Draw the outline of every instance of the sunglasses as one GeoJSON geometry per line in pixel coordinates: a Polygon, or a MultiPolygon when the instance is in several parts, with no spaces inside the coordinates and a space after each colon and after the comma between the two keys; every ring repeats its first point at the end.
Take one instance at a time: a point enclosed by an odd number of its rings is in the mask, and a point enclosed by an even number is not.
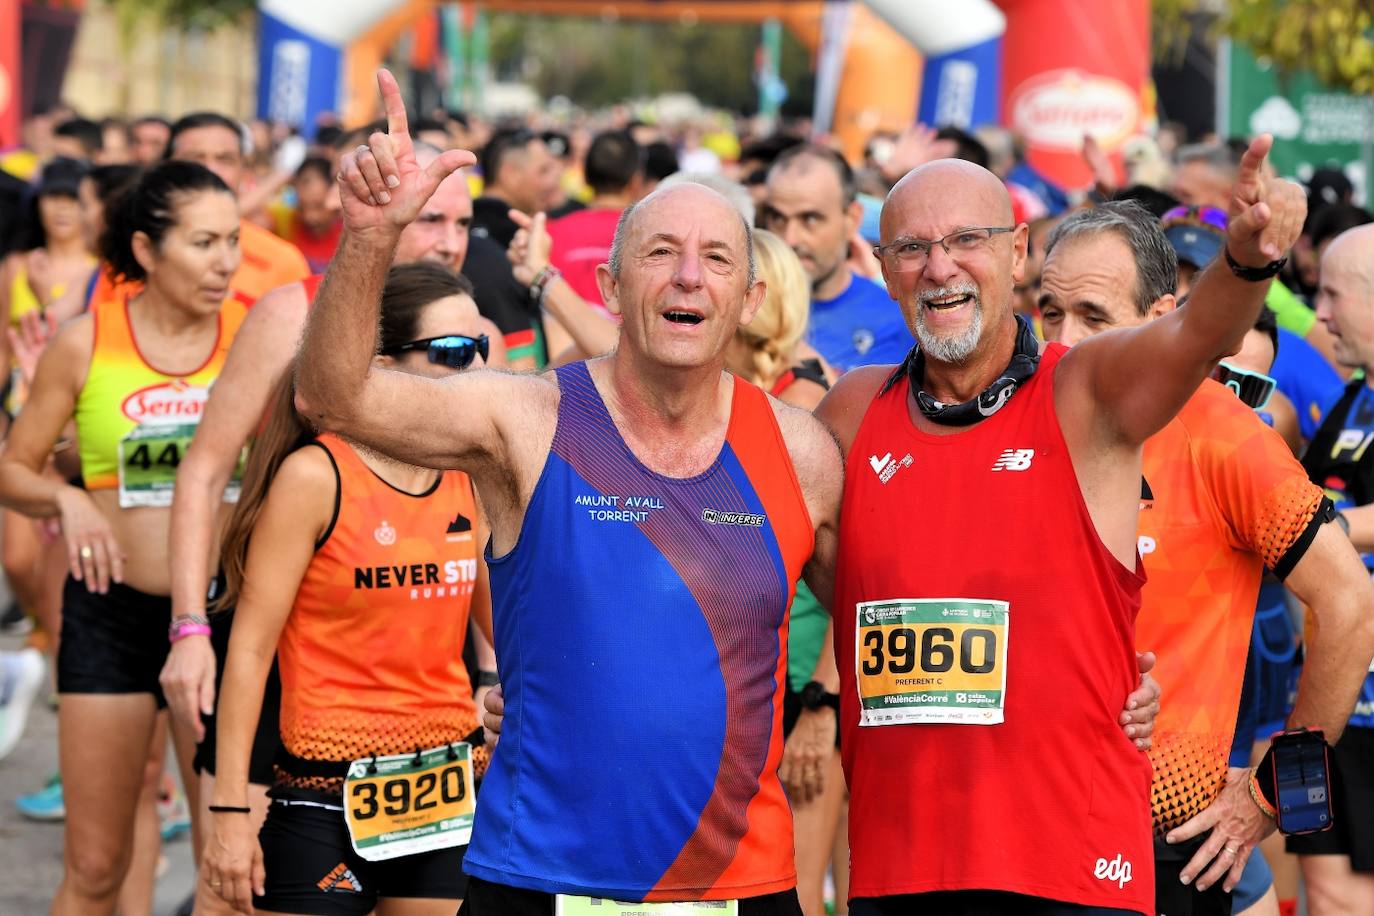
{"type": "Polygon", "coordinates": [[[1226,211],[1210,206],[1177,206],[1165,212],[1161,218],[1161,223],[1166,226],[1173,221],[1195,222],[1204,224],[1224,232],[1227,228],[1228,218],[1226,211]]]}
{"type": "Polygon", "coordinates": [[[1212,373],[1212,378],[1231,389],[1243,403],[1257,411],[1262,411],[1268,404],[1276,387],[1275,379],[1267,375],[1243,370],[1225,363],[1219,363],[1212,373]]]}
{"type": "Polygon", "coordinates": [[[427,351],[428,362],[461,370],[470,366],[478,354],[486,362],[489,351],[489,338],[485,335],[481,335],[476,338],[462,335],[445,335],[414,341],[381,351],[383,355],[398,355],[405,352],[422,350],[427,351]]]}

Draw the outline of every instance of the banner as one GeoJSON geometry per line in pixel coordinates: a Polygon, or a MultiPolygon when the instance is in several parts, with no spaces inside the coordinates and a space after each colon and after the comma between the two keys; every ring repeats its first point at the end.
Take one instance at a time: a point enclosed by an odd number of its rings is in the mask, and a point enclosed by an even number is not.
{"type": "Polygon", "coordinates": [[[1247,48],[1225,41],[1219,46],[1218,131],[1222,136],[1251,136],[1268,131],[1275,138],[1270,160],[1281,175],[1307,180],[1315,170],[1331,164],[1342,168],[1355,186],[1355,200],[1369,201],[1370,144],[1374,144],[1374,100],[1324,86],[1308,71],[1281,74],[1267,61],[1257,60],[1247,48]]]}
{"type": "Polygon", "coordinates": [[[1086,188],[1092,178],[1080,155],[1084,134],[1091,134],[1120,167],[1120,146],[1142,128],[1150,68],[1149,0],[999,0],[1008,20],[1004,46],[1003,122],[1024,136],[1030,165],[1064,188],[1086,188]]]}
{"type": "Polygon", "coordinates": [[[0,0],[0,148],[16,147],[20,142],[20,120],[21,96],[19,80],[21,60],[19,42],[20,19],[19,0],[0,0]]]}
{"type": "Polygon", "coordinates": [[[257,111],[259,117],[288,123],[300,129],[304,136],[312,137],[319,114],[338,110],[338,88],[340,79],[341,53],[338,48],[293,27],[264,10],[259,13],[260,31],[260,62],[257,111]]]}

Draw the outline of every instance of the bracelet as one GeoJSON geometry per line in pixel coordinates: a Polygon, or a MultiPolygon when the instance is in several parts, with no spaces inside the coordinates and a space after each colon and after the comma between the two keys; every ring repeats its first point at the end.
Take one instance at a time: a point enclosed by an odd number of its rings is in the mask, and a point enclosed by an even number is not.
{"type": "Polygon", "coordinates": [[[1258,779],[1256,771],[1251,771],[1247,780],[1249,792],[1252,800],[1265,816],[1271,819],[1276,819],[1277,812],[1263,796],[1260,790],[1258,779]]]}
{"type": "Polygon", "coordinates": [[[479,670],[477,674],[477,688],[493,687],[499,685],[499,675],[497,671],[479,670]]]}
{"type": "Polygon", "coordinates": [[[1260,282],[1270,280],[1281,271],[1287,260],[1286,256],[1261,267],[1251,267],[1240,264],[1234,259],[1229,250],[1229,246],[1223,247],[1226,262],[1235,276],[1247,282],[1260,282]]]}
{"type": "Polygon", "coordinates": [[[175,617],[169,625],[168,636],[169,642],[173,643],[190,636],[210,636],[212,631],[209,621],[206,617],[196,614],[186,614],[175,617]]]}
{"type": "Polygon", "coordinates": [[[535,277],[529,288],[530,297],[538,302],[542,302],[549,286],[563,275],[561,271],[550,263],[544,266],[535,277]]]}
{"type": "Polygon", "coordinates": [[[208,810],[213,813],[234,813],[251,814],[251,808],[244,806],[209,805],[208,810]]]}

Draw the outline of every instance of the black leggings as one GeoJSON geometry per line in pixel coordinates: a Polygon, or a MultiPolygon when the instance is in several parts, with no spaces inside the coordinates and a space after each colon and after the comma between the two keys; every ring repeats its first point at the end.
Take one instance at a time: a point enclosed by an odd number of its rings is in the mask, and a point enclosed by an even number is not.
{"type": "MultiPolygon", "coordinates": [[[[459,916],[555,916],[555,895],[547,893],[504,886],[470,876],[466,895],[459,916]]],[[[794,889],[782,892],[740,900],[739,916],[801,916],[801,909],[794,889]]]]}

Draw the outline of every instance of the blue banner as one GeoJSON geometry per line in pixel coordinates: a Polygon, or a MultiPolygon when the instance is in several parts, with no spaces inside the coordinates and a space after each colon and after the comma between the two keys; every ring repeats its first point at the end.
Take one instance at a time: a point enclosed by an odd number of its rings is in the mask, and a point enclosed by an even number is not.
{"type": "Polygon", "coordinates": [[[918,118],[920,122],[938,127],[949,126],[972,129],[987,123],[998,123],[1001,91],[1001,54],[1002,40],[1000,36],[990,40],[954,51],[928,57],[925,64],[918,118]]]}
{"type": "Polygon", "coordinates": [[[260,12],[260,63],[257,111],[259,118],[288,123],[298,128],[305,137],[312,138],[319,114],[338,110],[338,90],[343,56],[340,49],[302,32],[265,12],[260,12]]]}

